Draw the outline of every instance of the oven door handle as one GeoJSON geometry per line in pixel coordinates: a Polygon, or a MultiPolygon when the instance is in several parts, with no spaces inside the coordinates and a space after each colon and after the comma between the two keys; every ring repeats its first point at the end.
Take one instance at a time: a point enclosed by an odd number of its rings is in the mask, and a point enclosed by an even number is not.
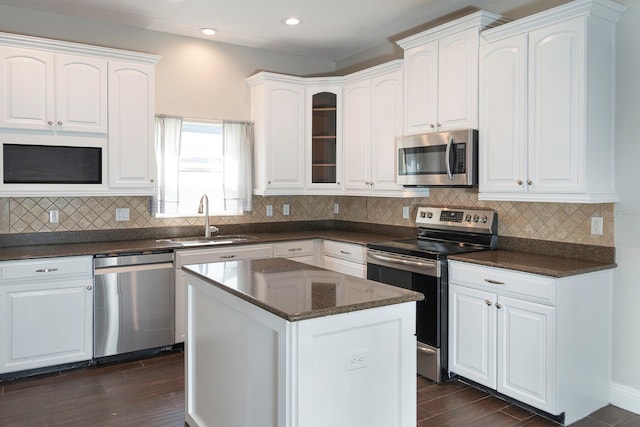
{"type": "Polygon", "coordinates": [[[453,177],[451,163],[451,149],[453,146],[454,139],[452,133],[451,135],[446,146],[445,156],[446,160],[445,162],[446,164],[446,168],[447,174],[449,179],[451,180],[455,179],[453,177]]]}
{"type": "Polygon", "coordinates": [[[440,269],[437,261],[428,260],[422,261],[412,260],[394,256],[390,254],[382,254],[368,251],[366,256],[373,261],[372,264],[376,264],[376,261],[383,263],[395,265],[400,270],[412,271],[414,272],[431,276],[440,277],[440,269]]]}
{"type": "Polygon", "coordinates": [[[425,262],[419,261],[408,260],[391,256],[380,255],[373,253],[369,253],[370,257],[377,260],[411,266],[420,268],[423,267],[435,267],[435,262],[431,262],[429,261],[425,262]]]}

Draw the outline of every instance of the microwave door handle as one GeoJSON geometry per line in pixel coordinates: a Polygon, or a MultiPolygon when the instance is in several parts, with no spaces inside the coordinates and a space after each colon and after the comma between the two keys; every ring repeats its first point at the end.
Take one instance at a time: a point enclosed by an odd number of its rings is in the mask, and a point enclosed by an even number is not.
{"type": "Polygon", "coordinates": [[[454,140],[453,135],[451,135],[446,146],[446,150],[445,154],[446,162],[445,160],[447,174],[450,180],[453,180],[453,175],[451,169],[451,149],[453,145],[454,140]]]}

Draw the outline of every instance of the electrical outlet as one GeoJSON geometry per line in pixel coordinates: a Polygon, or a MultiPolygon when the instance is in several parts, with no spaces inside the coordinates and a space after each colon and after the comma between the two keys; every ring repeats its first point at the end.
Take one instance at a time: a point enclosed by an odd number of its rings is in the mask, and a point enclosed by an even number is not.
{"type": "Polygon", "coordinates": [[[53,210],[49,210],[49,223],[54,224],[58,224],[59,222],[59,210],[51,209],[53,210]]]}
{"type": "Polygon", "coordinates": [[[129,221],[129,208],[116,208],[115,216],[115,220],[118,221],[129,221]]]}
{"type": "Polygon", "coordinates": [[[602,235],[603,233],[603,218],[601,217],[591,217],[591,234],[594,235],[602,235]]]}
{"type": "Polygon", "coordinates": [[[271,205],[267,205],[266,208],[266,216],[268,217],[272,217],[273,215],[273,206],[271,205]]]}
{"type": "Polygon", "coordinates": [[[364,368],[368,366],[368,352],[365,350],[357,352],[349,353],[346,354],[345,363],[345,369],[346,371],[364,368]]]}
{"type": "Polygon", "coordinates": [[[283,215],[286,216],[290,215],[290,205],[288,204],[283,204],[283,215]]]}
{"type": "Polygon", "coordinates": [[[409,219],[409,206],[403,206],[402,213],[403,211],[403,219],[409,219]]]}
{"type": "Polygon", "coordinates": [[[333,213],[335,214],[339,214],[339,203],[334,203],[333,209],[333,213]]]}

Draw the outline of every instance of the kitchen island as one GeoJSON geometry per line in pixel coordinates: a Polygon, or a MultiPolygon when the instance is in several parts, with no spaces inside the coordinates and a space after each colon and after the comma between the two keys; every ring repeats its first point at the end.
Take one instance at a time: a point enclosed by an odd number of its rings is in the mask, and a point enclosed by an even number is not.
{"type": "Polygon", "coordinates": [[[184,266],[188,284],[188,323],[186,344],[186,421],[191,426],[297,426],[402,427],[415,426],[416,404],[415,302],[423,298],[422,294],[279,258],[244,261],[232,261],[184,266]]]}

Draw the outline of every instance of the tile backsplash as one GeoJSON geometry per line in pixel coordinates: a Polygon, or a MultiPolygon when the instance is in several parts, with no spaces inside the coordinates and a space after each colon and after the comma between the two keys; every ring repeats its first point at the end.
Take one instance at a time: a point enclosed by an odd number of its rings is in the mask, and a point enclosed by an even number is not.
{"type": "MultiPolygon", "coordinates": [[[[614,204],[535,203],[478,201],[476,189],[431,189],[431,197],[402,199],[394,198],[332,196],[298,196],[254,197],[254,210],[241,216],[212,216],[211,225],[335,219],[370,223],[383,225],[415,226],[414,219],[417,206],[439,206],[487,208],[497,210],[499,217],[499,235],[514,237],[606,246],[614,246],[614,204]],[[591,216],[604,217],[603,235],[590,235],[591,216]],[[409,207],[410,219],[403,219],[402,211],[403,206],[409,207]],[[290,215],[284,216],[282,208],[284,204],[290,204],[290,215]],[[273,206],[273,217],[266,216],[266,205],[273,206]],[[339,204],[339,213],[334,215],[334,203],[339,204]]],[[[0,198],[0,233],[22,233],[156,227],[171,227],[203,224],[202,217],[178,218],[156,218],[149,213],[149,198],[142,196],[125,197],[50,197],[0,198]],[[115,221],[115,208],[129,208],[130,221],[115,221]],[[49,209],[57,209],[59,213],[59,224],[49,224],[49,209]]]]}

